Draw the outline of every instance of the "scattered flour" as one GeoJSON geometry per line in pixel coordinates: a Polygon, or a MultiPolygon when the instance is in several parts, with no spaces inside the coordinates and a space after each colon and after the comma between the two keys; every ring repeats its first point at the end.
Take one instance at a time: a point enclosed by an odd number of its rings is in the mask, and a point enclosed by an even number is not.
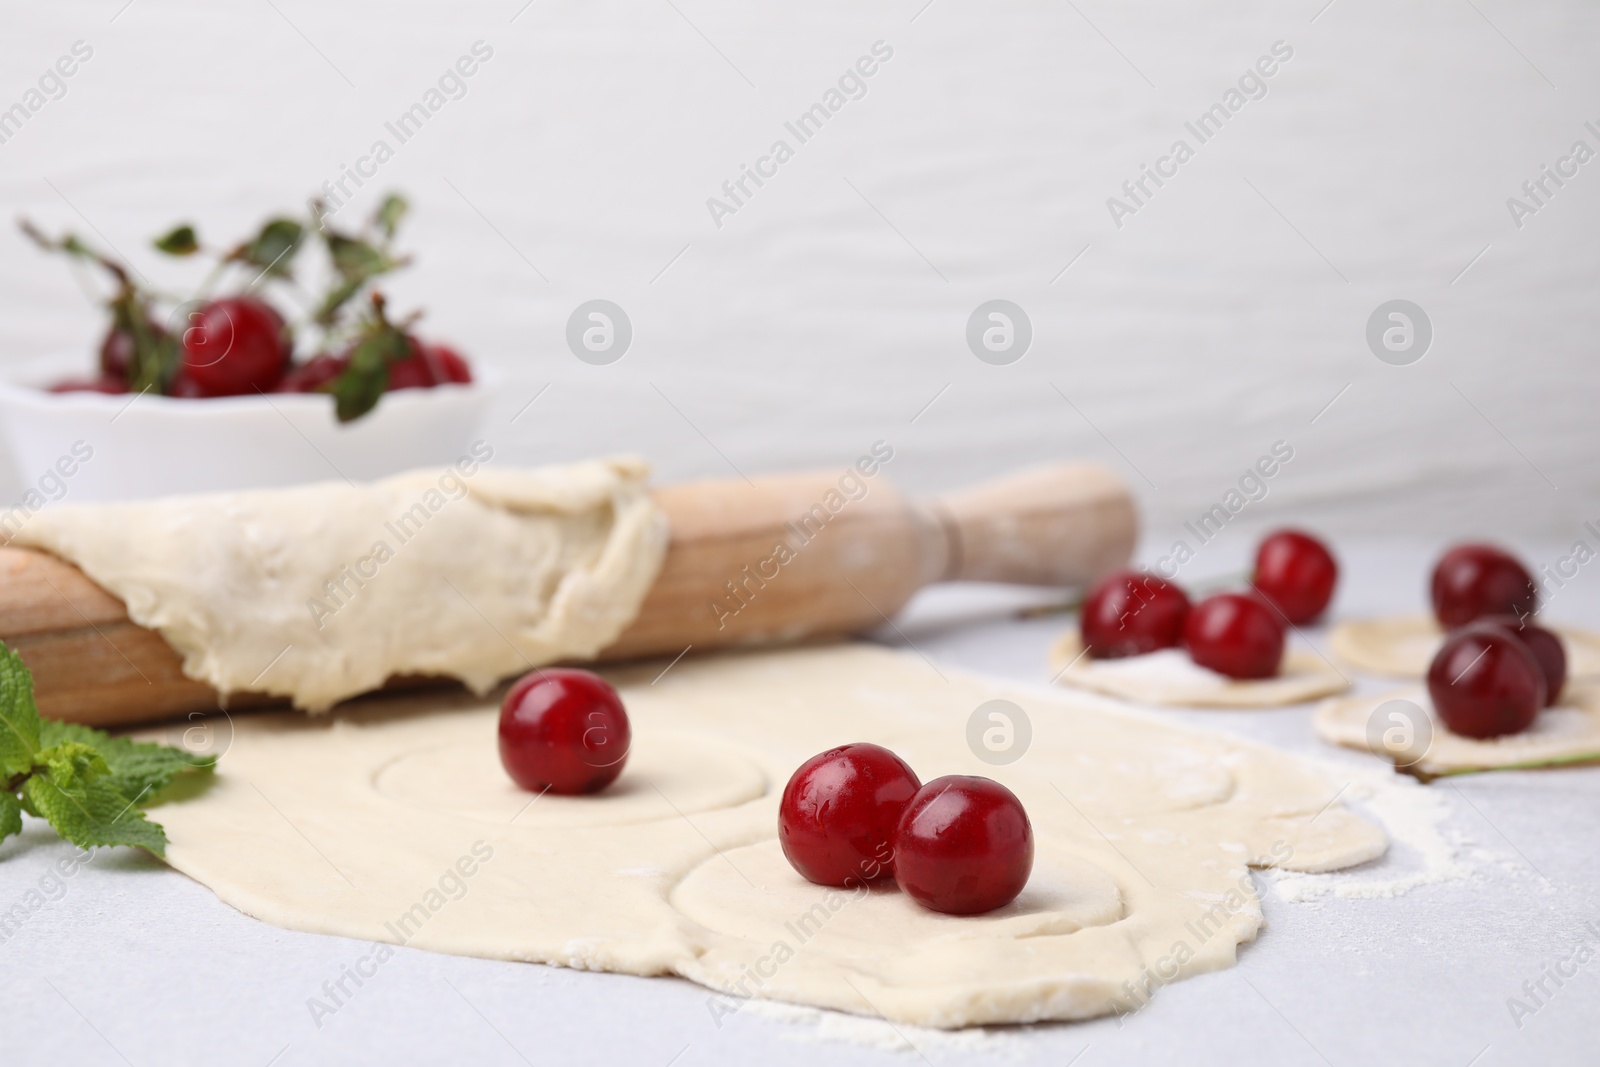
{"type": "Polygon", "coordinates": [[[1341,764],[1333,774],[1351,779],[1339,798],[1382,822],[1394,846],[1382,859],[1347,871],[1308,875],[1292,872],[1265,872],[1282,900],[1304,902],[1330,897],[1342,899],[1368,899],[1400,896],[1416,888],[1472,877],[1478,872],[1485,853],[1467,848],[1472,843],[1462,834],[1445,826],[1455,809],[1446,793],[1436,785],[1427,785],[1389,771],[1352,770],[1341,764]]]}
{"type": "Polygon", "coordinates": [[[760,999],[751,999],[742,1003],[739,1012],[793,1025],[778,1034],[782,1039],[800,1043],[845,1042],[889,1051],[914,1053],[922,1055],[959,1052],[980,1053],[988,1057],[1020,1058],[1024,1047],[1015,1037],[999,1031],[977,1027],[960,1030],[938,1030],[868,1018],[830,1010],[760,999]]]}

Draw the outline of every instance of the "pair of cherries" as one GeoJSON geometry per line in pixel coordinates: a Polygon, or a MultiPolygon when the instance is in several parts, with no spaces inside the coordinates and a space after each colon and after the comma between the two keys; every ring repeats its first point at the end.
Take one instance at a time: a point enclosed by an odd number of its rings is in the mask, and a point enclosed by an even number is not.
{"type": "Polygon", "coordinates": [[[1270,534],[1258,547],[1251,593],[1219,593],[1192,604],[1180,586],[1161,578],[1135,571],[1118,571],[1097,584],[1086,597],[1081,614],[1081,635],[1088,654],[1099,659],[1121,658],[1184,645],[1196,664],[1235,679],[1269,678],[1278,672],[1286,640],[1286,624],[1306,623],[1321,615],[1331,600],[1338,576],[1337,563],[1323,542],[1301,531],[1285,530],[1270,534]]]}
{"type": "Polygon", "coordinates": [[[782,851],[796,871],[814,884],[851,888],[892,875],[899,887],[925,908],[950,915],[971,915],[992,911],[1013,901],[1024,888],[1032,869],[1034,848],[1031,824],[1019,799],[1003,785],[982,776],[949,775],[922,784],[908,764],[888,749],[869,743],[851,743],[820,753],[802,764],[788,782],[780,803],[778,830],[782,851]]]}
{"type": "MultiPolygon", "coordinates": [[[[1001,784],[978,776],[947,776],[922,785],[910,767],[892,752],[875,744],[859,743],[834,748],[807,761],[791,777],[780,804],[779,839],[786,857],[804,877],[818,884],[848,888],[892,875],[911,897],[932,910],[959,915],[989,912],[1012,901],[1025,886],[1033,865],[1032,827],[1018,798],[1001,784]]],[[[503,702],[498,727],[499,755],[508,774],[522,789],[566,795],[592,794],[611,784],[622,772],[631,741],[631,727],[619,695],[601,677],[585,670],[553,668],[531,672],[513,685],[503,702]]]]}
{"type": "Polygon", "coordinates": [[[1428,691],[1438,716],[1453,733],[1483,739],[1519,732],[1531,726],[1541,708],[1557,703],[1566,681],[1566,656],[1560,637],[1530,620],[1538,605],[1537,587],[1526,569],[1512,555],[1495,546],[1477,543],[1454,546],[1437,562],[1429,585],[1435,617],[1450,633],[1431,664],[1427,676],[1428,691]]]}

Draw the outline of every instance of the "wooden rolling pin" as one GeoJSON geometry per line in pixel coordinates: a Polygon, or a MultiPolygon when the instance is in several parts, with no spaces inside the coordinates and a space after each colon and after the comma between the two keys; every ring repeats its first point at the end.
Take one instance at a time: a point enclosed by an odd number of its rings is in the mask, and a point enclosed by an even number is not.
{"type": "MultiPolygon", "coordinates": [[[[664,564],[635,621],[599,658],[617,660],[861,632],[882,624],[925,584],[969,580],[1060,586],[1079,586],[1127,562],[1136,537],[1136,516],[1128,490],[1114,474],[1096,464],[1070,463],[1032,469],[986,485],[924,502],[899,494],[883,477],[831,472],[681,484],[652,491],[668,520],[671,539],[664,564]]],[[[38,706],[46,716],[100,726],[145,721],[220,707],[219,693],[182,675],[179,655],[157,634],[130,622],[122,602],[67,562],[36,550],[0,546],[0,639],[19,652],[33,673],[38,706]]],[[[229,708],[281,704],[280,698],[248,693],[228,696],[229,708]]],[[[390,686],[416,685],[425,679],[400,678],[390,686]]]]}

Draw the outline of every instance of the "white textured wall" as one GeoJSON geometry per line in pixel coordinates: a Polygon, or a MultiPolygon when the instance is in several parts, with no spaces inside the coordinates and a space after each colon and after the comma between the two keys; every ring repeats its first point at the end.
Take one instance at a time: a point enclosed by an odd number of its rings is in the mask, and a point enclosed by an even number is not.
{"type": "MultiPolygon", "coordinates": [[[[1296,452],[1248,519],[1293,518],[1346,532],[1519,532],[1563,538],[1600,513],[1596,338],[1600,317],[1600,161],[1591,162],[1518,230],[1505,200],[1580,138],[1600,150],[1599,8],[1580,2],[1333,3],[1127,3],[815,2],[779,5],[719,0],[544,0],[483,3],[143,0],[4,4],[0,108],[80,39],[94,56],[0,151],[0,196],[9,212],[101,234],[147,271],[168,271],[146,239],[179,217],[220,238],[304,197],[356,158],[476,40],[494,56],[387,165],[352,210],[368,210],[376,188],[406,189],[419,207],[408,236],[421,261],[393,290],[398,303],[426,303],[429,327],[510,376],[492,433],[511,456],[532,461],[632,448],[653,456],[665,478],[845,463],[878,437],[894,442],[893,477],[932,490],[1068,453],[1101,456],[1124,469],[1143,497],[1156,545],[1216,500],[1278,439],[1296,452]],[[880,39],[894,57],[737,215],[715,228],[704,203],[880,39]],[[1115,228],[1105,202],[1280,39],[1294,57],[1144,208],[1115,228]],[[579,363],[562,340],[569,311],[594,296],[622,304],[635,324],[634,348],[612,367],[579,363]],[[1411,367],[1380,364],[1363,341],[1368,313],[1395,296],[1421,303],[1436,327],[1432,350],[1411,367]],[[1023,305],[1036,331],[1031,351],[1010,367],[981,364],[963,341],[968,313],[995,296],[1023,305]],[[552,387],[513,428],[507,421],[546,382],[552,387]]],[[[0,231],[0,357],[86,354],[97,328],[68,277],[9,230],[0,231]]]]}

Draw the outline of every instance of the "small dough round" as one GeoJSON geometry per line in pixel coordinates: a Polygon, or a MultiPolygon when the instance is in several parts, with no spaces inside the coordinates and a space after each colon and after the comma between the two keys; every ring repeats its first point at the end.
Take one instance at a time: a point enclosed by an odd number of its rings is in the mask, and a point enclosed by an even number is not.
{"type": "Polygon", "coordinates": [[[510,780],[499,760],[496,744],[483,736],[447,744],[425,744],[390,760],[373,777],[377,792],[427,811],[445,811],[473,821],[497,826],[518,825],[556,827],[623,825],[663,820],[735,806],[761,797],[769,788],[765,774],[734,747],[713,739],[663,732],[634,739],[623,776],[604,791],[605,803],[596,803],[594,796],[539,795],[522,789],[510,780]]]}
{"type": "MultiPolygon", "coordinates": [[[[1331,650],[1338,659],[1353,668],[1390,677],[1419,678],[1424,677],[1444,638],[1444,632],[1431,615],[1416,614],[1343,622],[1334,627],[1329,638],[1331,650]]],[[[1578,628],[1540,622],[1561,637],[1567,654],[1569,678],[1600,678],[1600,634],[1578,628]]]]}
{"type": "Polygon", "coordinates": [[[1255,680],[1235,680],[1195,664],[1181,649],[1166,649],[1144,655],[1099,661],[1085,655],[1079,632],[1070,629],[1051,647],[1050,662],[1058,682],[1144,704],[1232,708],[1275,707],[1307,701],[1344,691],[1351,682],[1330,663],[1316,653],[1297,649],[1286,649],[1280,674],[1272,678],[1255,680]]]}
{"type": "Polygon", "coordinates": [[[1525,768],[1600,761],[1600,684],[1589,682],[1568,686],[1560,705],[1541,710],[1531,727],[1523,732],[1489,739],[1475,739],[1452,733],[1440,722],[1424,687],[1416,686],[1376,695],[1353,696],[1326,701],[1314,715],[1314,728],[1322,740],[1391,759],[1391,754],[1369,740],[1369,722],[1379,706],[1394,699],[1414,703],[1427,717],[1429,734],[1422,758],[1399,769],[1423,778],[1497,769],[1525,768]]]}
{"type": "Polygon", "coordinates": [[[721,934],[765,945],[791,932],[808,938],[807,950],[835,957],[821,963],[829,967],[859,966],[864,950],[879,950],[894,954],[903,967],[919,951],[936,950],[952,942],[1065,935],[1124,919],[1123,899],[1114,877],[1105,870],[1046,839],[1039,839],[1033,871],[1021,896],[1000,909],[977,916],[949,916],[923,908],[894,887],[892,879],[837,891],[840,906],[829,910],[826,895],[794,871],[774,838],[711,857],[690,871],[671,893],[671,903],[689,919],[721,934]]]}

